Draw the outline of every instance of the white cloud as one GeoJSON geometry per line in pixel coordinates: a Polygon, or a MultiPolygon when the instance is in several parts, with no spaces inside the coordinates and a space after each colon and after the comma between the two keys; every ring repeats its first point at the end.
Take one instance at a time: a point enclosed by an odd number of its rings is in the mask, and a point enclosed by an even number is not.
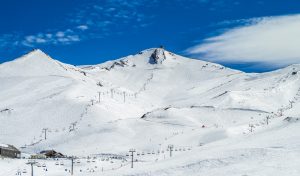
{"type": "Polygon", "coordinates": [[[116,26],[127,25],[131,22],[134,24],[143,24],[147,20],[151,18],[149,15],[145,15],[145,12],[140,10],[141,7],[155,6],[157,4],[157,0],[95,0],[90,3],[86,3],[74,13],[70,14],[70,18],[68,20],[70,23],[77,26],[76,28],[84,31],[87,29],[89,29],[87,38],[93,38],[104,37],[103,32],[110,30],[112,34],[119,32],[123,30],[123,28],[116,28],[116,26]]]}
{"type": "Polygon", "coordinates": [[[65,36],[64,32],[60,31],[59,30],[56,34],[56,36],[60,38],[65,36]]]}
{"type": "Polygon", "coordinates": [[[76,27],[78,28],[76,29],[79,29],[83,31],[88,29],[89,27],[86,25],[81,25],[76,27]]]}
{"type": "Polygon", "coordinates": [[[229,30],[218,36],[206,39],[203,43],[190,48],[186,50],[188,54],[201,57],[211,61],[212,61],[243,63],[262,63],[271,64],[275,67],[296,63],[300,63],[300,15],[289,15],[287,16],[282,16],[261,18],[251,19],[247,25],[234,28],[229,30]]]}
{"type": "Polygon", "coordinates": [[[0,34],[0,49],[16,47],[37,47],[40,45],[66,45],[89,39],[102,38],[114,34],[118,34],[122,32],[123,28],[117,28],[117,26],[130,24],[130,21],[137,24],[140,24],[140,27],[146,27],[145,19],[151,19],[142,12],[138,9],[141,7],[157,5],[157,0],[95,0],[95,1],[84,3],[76,8],[75,13],[69,14],[65,21],[69,29],[59,28],[51,28],[35,33],[29,35],[19,31],[15,33],[4,34],[0,34]]]}
{"type": "Polygon", "coordinates": [[[46,39],[42,38],[36,38],[36,43],[46,43],[48,41],[46,39]]]}
{"type": "Polygon", "coordinates": [[[35,35],[33,35],[25,36],[21,43],[19,43],[25,46],[33,47],[39,44],[60,44],[65,45],[80,41],[81,39],[78,34],[76,34],[73,30],[69,29],[68,29],[64,31],[59,31],[51,33],[39,33],[35,35]]]}

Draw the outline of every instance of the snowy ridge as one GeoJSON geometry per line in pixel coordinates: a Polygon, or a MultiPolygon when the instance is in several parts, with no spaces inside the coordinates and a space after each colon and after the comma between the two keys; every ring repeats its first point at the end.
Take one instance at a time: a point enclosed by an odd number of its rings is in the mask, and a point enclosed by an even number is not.
{"type": "MultiPolygon", "coordinates": [[[[268,73],[250,74],[228,68],[212,63],[180,56],[160,48],[151,48],[129,56],[97,65],[90,65],[78,67],[58,62],[38,49],[13,61],[0,64],[0,143],[16,145],[24,153],[31,154],[49,149],[54,149],[67,155],[75,155],[83,159],[78,167],[90,167],[91,163],[86,162],[82,157],[93,156],[102,157],[115,156],[119,158],[106,163],[100,159],[94,162],[104,166],[103,170],[94,168],[95,173],[86,170],[78,174],[85,175],[199,175],[199,173],[206,175],[275,175],[299,175],[300,171],[296,165],[281,161],[283,157],[293,163],[299,163],[300,147],[299,137],[300,95],[300,65],[294,65],[268,73]],[[130,169],[128,151],[131,147],[136,149],[137,169],[130,169]],[[174,147],[173,156],[169,156],[168,147],[171,143],[174,147]],[[45,139],[44,129],[47,129],[47,139],[45,139]],[[265,160],[272,161],[269,165],[265,160]]],[[[13,161],[16,166],[10,166],[8,162],[0,160],[0,176],[23,167],[22,161],[13,161]]],[[[59,176],[64,175],[64,169],[57,169],[52,161],[44,161],[50,165],[48,175],[59,176]]],[[[45,173],[40,169],[39,174],[45,173]]]]}
{"type": "Polygon", "coordinates": [[[77,71],[81,72],[80,71],[80,69],[70,65],[64,64],[58,61],[53,59],[40,50],[38,49],[37,49],[25,55],[10,62],[7,62],[0,65],[0,71],[1,77],[18,76],[43,76],[52,75],[69,76],[73,73],[68,73],[68,70],[77,71]]]}

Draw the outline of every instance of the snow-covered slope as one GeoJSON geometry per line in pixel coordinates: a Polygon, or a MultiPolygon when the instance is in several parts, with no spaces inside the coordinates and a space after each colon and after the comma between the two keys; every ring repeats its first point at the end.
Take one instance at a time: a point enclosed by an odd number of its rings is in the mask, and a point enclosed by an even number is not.
{"type": "MultiPolygon", "coordinates": [[[[105,153],[122,156],[127,159],[126,154],[130,148],[135,148],[140,153],[137,164],[140,169],[131,169],[126,165],[127,161],[118,169],[111,170],[115,165],[105,165],[106,172],[100,173],[110,175],[198,175],[202,173],[213,175],[268,175],[274,170],[286,171],[292,169],[289,175],[296,175],[300,172],[295,166],[280,162],[279,158],[285,156],[287,160],[299,161],[292,156],[300,155],[297,149],[300,145],[296,140],[300,136],[298,119],[300,112],[300,78],[299,73],[300,65],[293,65],[276,71],[259,74],[250,74],[227,68],[217,64],[186,58],[160,48],[153,48],[120,59],[97,65],[76,67],[52,59],[40,50],[36,50],[18,59],[0,65],[0,143],[16,145],[25,153],[33,153],[51,148],[68,155],[85,156],[105,153]],[[170,158],[167,153],[168,144],[174,145],[174,156],[170,158]],[[47,140],[43,130],[47,128],[47,140]],[[156,153],[150,157],[147,153],[156,153]],[[268,165],[266,160],[272,160],[268,165]],[[275,133],[278,139],[274,138],[275,133]]],[[[0,170],[7,167],[5,161],[0,161],[0,170]]],[[[58,172],[49,172],[48,175],[64,175],[58,172]]],[[[84,172],[83,175],[92,174],[84,172]]]]}

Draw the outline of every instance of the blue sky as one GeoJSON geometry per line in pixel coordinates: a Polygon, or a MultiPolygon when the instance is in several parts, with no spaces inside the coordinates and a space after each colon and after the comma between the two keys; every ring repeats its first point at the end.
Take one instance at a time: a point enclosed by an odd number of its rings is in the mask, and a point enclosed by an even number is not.
{"type": "MultiPolygon", "coordinates": [[[[42,0],[28,0],[24,1],[16,0],[2,0],[0,7],[0,63],[11,60],[35,48],[40,48],[54,58],[63,62],[75,65],[97,64],[109,60],[136,53],[142,50],[163,45],[170,51],[190,57],[217,62],[233,68],[251,72],[267,71],[293,63],[300,63],[297,59],[298,55],[289,55],[289,58],[285,58],[285,52],[290,53],[286,48],[278,54],[282,57],[275,59],[270,55],[256,55],[254,50],[248,51],[253,45],[257,46],[262,42],[256,40],[242,48],[236,49],[243,52],[232,54],[233,50],[227,45],[237,46],[255,38],[247,34],[268,36],[270,29],[277,28],[288,21],[289,29],[279,29],[273,32],[276,36],[285,36],[292,27],[294,32],[299,27],[292,24],[300,19],[297,15],[300,11],[300,2],[296,0],[168,0],[161,1],[157,0],[42,0]],[[263,31],[257,29],[268,29],[263,31]]],[[[283,48],[275,45],[270,48],[270,43],[266,43],[259,48],[263,54],[265,46],[272,53],[274,48],[283,48]]]]}

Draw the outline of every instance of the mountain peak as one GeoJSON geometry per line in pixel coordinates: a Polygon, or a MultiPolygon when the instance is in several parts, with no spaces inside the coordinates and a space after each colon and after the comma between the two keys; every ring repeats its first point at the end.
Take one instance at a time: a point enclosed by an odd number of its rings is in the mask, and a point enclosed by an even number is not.
{"type": "Polygon", "coordinates": [[[158,48],[150,48],[142,51],[137,55],[142,55],[149,60],[146,61],[148,62],[146,63],[153,64],[163,64],[165,61],[174,59],[175,54],[172,53],[164,49],[164,47],[160,47],[158,48]]]}
{"type": "Polygon", "coordinates": [[[35,49],[29,52],[30,53],[42,53],[46,54],[40,49],[35,49]]]}
{"type": "Polygon", "coordinates": [[[17,59],[18,60],[32,60],[30,59],[38,60],[36,59],[43,60],[52,60],[50,61],[54,60],[48,55],[41,50],[39,49],[34,49],[34,50],[24,55],[17,59]]]}
{"type": "Polygon", "coordinates": [[[53,59],[45,53],[39,49],[36,49],[12,61],[1,64],[0,67],[1,69],[0,74],[8,76],[35,76],[54,75],[60,75],[65,74],[66,68],[64,68],[63,64],[53,59]]]}
{"type": "Polygon", "coordinates": [[[165,50],[162,48],[157,48],[153,50],[153,52],[150,57],[149,63],[152,64],[160,64],[165,60],[166,60],[165,50]]]}

